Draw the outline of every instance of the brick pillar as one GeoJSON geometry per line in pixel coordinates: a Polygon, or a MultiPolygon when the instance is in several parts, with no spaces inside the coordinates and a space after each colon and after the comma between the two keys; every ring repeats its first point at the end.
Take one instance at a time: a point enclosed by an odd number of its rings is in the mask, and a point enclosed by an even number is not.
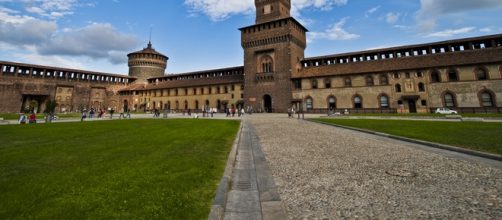
{"type": "Polygon", "coordinates": [[[33,68],[30,68],[29,78],[30,76],[30,79],[33,75],[33,68]]]}
{"type": "Polygon", "coordinates": [[[44,68],[40,74],[42,77],[43,78],[47,77],[46,76],[46,71],[48,70],[45,69],[44,68]]]}
{"type": "Polygon", "coordinates": [[[3,74],[3,69],[5,65],[0,64],[0,76],[4,75],[3,74]]]}
{"type": "Polygon", "coordinates": [[[15,67],[15,72],[14,74],[17,78],[18,75],[19,67],[15,67]]]}

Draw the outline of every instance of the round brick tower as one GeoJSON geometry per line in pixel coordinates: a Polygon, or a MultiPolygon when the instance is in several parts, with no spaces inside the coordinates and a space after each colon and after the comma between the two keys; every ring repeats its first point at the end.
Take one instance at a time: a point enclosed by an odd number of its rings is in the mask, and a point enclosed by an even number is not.
{"type": "Polygon", "coordinates": [[[150,41],[145,49],[128,54],[129,76],[135,77],[137,78],[136,83],[142,83],[147,82],[147,79],[153,77],[160,77],[164,76],[165,71],[167,64],[168,57],[156,51],[152,46],[150,41]]]}

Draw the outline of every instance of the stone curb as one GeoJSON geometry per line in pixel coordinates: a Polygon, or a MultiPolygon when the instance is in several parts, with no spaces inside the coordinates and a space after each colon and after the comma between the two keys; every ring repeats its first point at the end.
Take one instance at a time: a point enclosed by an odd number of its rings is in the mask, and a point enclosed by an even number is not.
{"type": "Polygon", "coordinates": [[[392,135],[385,133],[377,132],[369,130],[340,125],[332,124],[324,122],[313,121],[311,120],[306,120],[311,122],[316,123],[322,124],[330,126],[342,128],[356,131],[366,133],[380,136],[394,139],[412,143],[419,144],[427,146],[441,149],[446,150],[462,153],[479,157],[500,161],[502,161],[502,155],[499,155],[488,153],[472,150],[457,147],[449,145],[442,144],[436,143],[420,140],[392,135]]]}
{"type": "Polygon", "coordinates": [[[211,210],[208,219],[211,220],[223,220],[224,218],[227,195],[229,191],[231,183],[231,178],[232,172],[236,159],[237,151],[240,140],[242,133],[243,123],[241,122],[238,132],[234,141],[228,158],[223,176],[220,181],[216,194],[211,206],[211,210]]]}

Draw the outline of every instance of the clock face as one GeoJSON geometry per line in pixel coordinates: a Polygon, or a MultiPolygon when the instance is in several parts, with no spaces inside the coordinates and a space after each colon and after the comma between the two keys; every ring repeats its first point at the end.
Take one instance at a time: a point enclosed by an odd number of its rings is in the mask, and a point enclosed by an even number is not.
{"type": "Polygon", "coordinates": [[[264,6],[263,11],[264,14],[270,14],[272,10],[272,6],[269,4],[268,4],[264,6]]]}

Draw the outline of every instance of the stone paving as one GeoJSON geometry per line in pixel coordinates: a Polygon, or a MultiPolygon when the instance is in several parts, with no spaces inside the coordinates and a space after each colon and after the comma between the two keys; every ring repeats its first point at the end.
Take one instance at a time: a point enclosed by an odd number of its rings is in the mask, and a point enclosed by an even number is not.
{"type": "Polygon", "coordinates": [[[491,161],[435,149],[382,137],[333,127],[296,119],[289,119],[284,115],[262,115],[246,116],[243,121],[253,127],[264,153],[289,219],[332,219],[349,218],[378,219],[415,219],[419,218],[434,219],[502,219],[502,166],[500,161],[491,161]]]}

